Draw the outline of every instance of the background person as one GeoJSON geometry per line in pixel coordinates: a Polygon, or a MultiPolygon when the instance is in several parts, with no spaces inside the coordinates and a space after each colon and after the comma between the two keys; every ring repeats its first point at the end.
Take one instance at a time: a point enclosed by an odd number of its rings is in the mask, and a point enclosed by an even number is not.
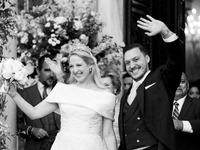
{"type": "Polygon", "coordinates": [[[199,99],[200,97],[200,91],[198,86],[194,84],[190,84],[190,88],[189,89],[188,94],[191,98],[195,98],[199,99]]]}
{"type": "MultiPolygon", "coordinates": [[[[55,137],[58,132],[60,128],[60,117],[58,114],[52,113],[39,119],[33,120],[32,120],[18,108],[17,111],[17,129],[22,132],[25,132],[26,134],[22,136],[26,137],[26,141],[24,146],[24,150],[50,150],[52,144],[53,144],[55,137]]],[[[29,87],[22,90],[18,90],[18,91],[22,98],[32,106],[35,106],[41,102],[47,95],[52,89],[55,84],[56,80],[56,76],[55,75],[51,70],[48,65],[44,60],[48,57],[49,58],[53,58],[53,56],[49,55],[45,55],[41,57],[40,57],[38,61],[38,63],[37,72],[39,81],[35,84],[34,85],[29,87]],[[45,89],[46,91],[46,95],[43,95],[44,91],[45,89]]]]}
{"type": "Polygon", "coordinates": [[[200,101],[187,95],[189,88],[189,83],[188,81],[185,73],[182,73],[181,80],[180,84],[176,91],[174,102],[174,110],[172,114],[174,119],[173,118],[175,128],[176,130],[176,140],[177,150],[199,150],[200,146],[200,141],[199,143],[200,135],[200,101]],[[177,105],[177,110],[175,110],[175,105],[177,105]],[[177,114],[174,112],[178,112],[177,114]]]}
{"type": "MultiPolygon", "coordinates": [[[[112,68],[108,68],[104,71],[104,75],[102,77],[103,81],[105,85],[105,86],[109,87],[109,88],[113,94],[118,95],[120,93],[121,89],[121,84],[119,72],[116,69],[112,68]]],[[[120,103],[118,98],[117,96],[115,108],[114,120],[113,127],[114,125],[114,130],[117,142],[118,147],[120,143],[119,131],[118,124],[119,107],[120,103]]]]}
{"type": "Polygon", "coordinates": [[[127,73],[126,72],[123,76],[123,79],[124,91],[126,91],[131,87],[133,80],[133,78],[127,73]]]}

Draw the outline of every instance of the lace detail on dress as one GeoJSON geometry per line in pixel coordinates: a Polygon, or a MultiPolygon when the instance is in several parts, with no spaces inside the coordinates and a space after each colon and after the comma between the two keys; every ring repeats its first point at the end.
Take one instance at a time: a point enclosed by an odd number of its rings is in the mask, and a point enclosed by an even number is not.
{"type": "Polygon", "coordinates": [[[68,110],[65,112],[66,111],[61,111],[61,113],[61,114],[63,113],[62,121],[60,121],[64,124],[62,125],[63,129],[64,130],[68,132],[78,133],[85,134],[96,134],[100,135],[101,128],[102,124],[102,116],[91,110],[90,109],[78,106],[68,105],[64,105],[64,103],[61,107],[61,110],[63,106],[65,108],[62,110],[68,110]]]}
{"type": "Polygon", "coordinates": [[[102,116],[97,113],[94,111],[87,108],[74,105],[66,104],[59,104],[61,115],[61,129],[56,138],[56,140],[53,145],[52,150],[106,150],[105,145],[103,141],[102,134],[102,116]]]}

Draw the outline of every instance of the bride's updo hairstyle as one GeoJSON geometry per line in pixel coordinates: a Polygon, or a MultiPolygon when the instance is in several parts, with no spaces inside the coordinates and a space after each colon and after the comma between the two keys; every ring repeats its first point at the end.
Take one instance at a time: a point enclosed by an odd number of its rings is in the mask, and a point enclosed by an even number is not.
{"type": "MultiPolygon", "coordinates": [[[[69,64],[70,57],[74,55],[75,55],[83,59],[84,62],[88,65],[94,66],[92,67],[91,76],[93,80],[99,88],[107,88],[102,81],[100,76],[100,72],[98,67],[97,65],[96,58],[92,55],[91,50],[89,47],[83,44],[79,43],[74,43],[74,45],[73,43],[71,47],[70,45],[70,51],[68,57],[68,62],[69,64]]],[[[76,81],[70,72],[70,77],[69,77],[68,81],[69,85],[71,83],[77,82],[76,81]]]]}

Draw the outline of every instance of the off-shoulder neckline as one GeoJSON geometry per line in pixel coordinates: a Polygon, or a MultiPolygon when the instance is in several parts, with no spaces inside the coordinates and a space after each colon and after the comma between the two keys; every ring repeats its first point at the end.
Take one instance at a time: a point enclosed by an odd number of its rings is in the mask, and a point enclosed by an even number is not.
{"type": "Polygon", "coordinates": [[[114,96],[116,96],[114,94],[107,90],[100,90],[88,88],[84,88],[76,85],[74,84],[69,84],[58,82],[61,84],[74,87],[81,89],[90,91],[101,92],[110,94],[114,96]]]}

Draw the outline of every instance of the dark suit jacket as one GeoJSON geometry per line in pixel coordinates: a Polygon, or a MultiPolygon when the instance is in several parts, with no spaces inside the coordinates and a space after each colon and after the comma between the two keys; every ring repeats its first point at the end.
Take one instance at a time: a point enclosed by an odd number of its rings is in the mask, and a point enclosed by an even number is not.
{"type": "MultiPolygon", "coordinates": [[[[43,130],[46,123],[47,125],[47,117],[44,117],[40,119],[32,120],[27,116],[18,108],[17,109],[17,129],[22,131],[26,131],[29,125],[30,126],[38,128],[43,128],[43,130]]],[[[32,86],[22,90],[18,90],[19,94],[30,104],[33,106],[35,106],[42,101],[42,98],[40,94],[38,89],[37,84],[36,84],[32,86]]],[[[32,137],[26,139],[25,147],[24,150],[40,150],[40,147],[42,143],[42,139],[40,140],[39,140],[33,136],[30,136],[32,137]]],[[[60,116],[56,114],[54,114],[56,123],[56,127],[57,126],[59,130],[60,128],[60,116]]]]}
{"type": "MultiPolygon", "coordinates": [[[[151,134],[158,140],[158,144],[159,150],[168,150],[166,149],[175,150],[175,132],[171,115],[173,105],[173,101],[176,89],[180,83],[181,75],[183,69],[182,65],[184,64],[184,55],[183,50],[180,45],[178,38],[176,41],[170,43],[166,43],[167,48],[168,52],[168,59],[165,65],[162,66],[155,70],[150,72],[146,78],[143,83],[137,90],[137,94],[136,98],[139,98],[139,108],[143,116],[144,116],[145,124],[151,134]]],[[[130,88],[129,91],[122,96],[121,102],[119,118],[119,128],[121,143],[119,149],[122,150],[126,150],[125,138],[124,131],[124,123],[129,124],[131,121],[133,114],[133,109],[129,109],[126,114],[124,118],[123,111],[124,105],[130,92],[130,88]]],[[[130,107],[134,107],[132,104],[130,107]]]]}
{"type": "Polygon", "coordinates": [[[193,99],[188,96],[187,96],[183,105],[179,116],[178,119],[181,120],[189,121],[191,125],[193,132],[194,133],[188,133],[180,131],[176,131],[177,145],[177,149],[180,150],[200,150],[200,99],[193,99]]]}

